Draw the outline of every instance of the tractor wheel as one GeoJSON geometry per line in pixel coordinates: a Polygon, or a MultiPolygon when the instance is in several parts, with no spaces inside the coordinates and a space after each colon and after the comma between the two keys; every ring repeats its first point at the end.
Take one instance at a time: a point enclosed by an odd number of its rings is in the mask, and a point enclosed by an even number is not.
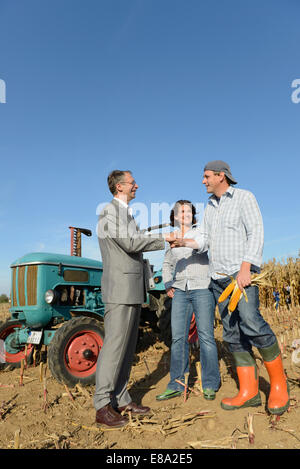
{"type": "Polygon", "coordinates": [[[52,374],[58,381],[73,387],[78,383],[85,385],[95,384],[95,378],[98,355],[103,343],[104,335],[104,330],[101,324],[98,320],[88,317],[81,316],[72,319],[64,323],[56,332],[48,348],[48,363],[52,374]]]}
{"type": "Polygon", "coordinates": [[[26,349],[26,357],[27,363],[30,363],[31,361],[33,350],[33,345],[28,343],[27,348],[23,345],[14,349],[13,347],[10,347],[10,351],[5,350],[9,347],[5,347],[5,341],[9,342],[9,336],[14,333],[16,328],[20,328],[24,325],[20,321],[14,320],[16,321],[8,321],[4,323],[0,324],[0,341],[4,341],[0,343],[0,369],[9,368],[19,368],[21,364],[22,359],[25,359],[25,347],[26,349]]]}
{"type": "MultiPolygon", "coordinates": [[[[171,320],[171,313],[172,299],[165,294],[159,298],[158,303],[159,307],[156,312],[158,319],[158,326],[160,330],[160,335],[164,343],[170,348],[172,343],[171,320]]],[[[193,314],[190,327],[188,339],[189,343],[197,347],[198,343],[198,336],[195,318],[194,314],[193,314]]]]}
{"type": "Polygon", "coordinates": [[[157,324],[160,330],[160,334],[161,338],[165,344],[170,348],[172,340],[171,325],[171,308],[172,300],[166,294],[162,294],[159,299],[158,304],[158,308],[156,312],[158,319],[157,324]]]}

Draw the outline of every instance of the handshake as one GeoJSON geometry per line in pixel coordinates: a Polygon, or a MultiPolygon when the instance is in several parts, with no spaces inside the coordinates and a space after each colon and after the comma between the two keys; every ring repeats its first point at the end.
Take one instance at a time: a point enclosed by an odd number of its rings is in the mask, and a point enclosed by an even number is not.
{"type": "Polygon", "coordinates": [[[186,246],[186,241],[188,240],[183,239],[181,231],[177,230],[174,231],[169,233],[166,233],[163,235],[165,239],[165,241],[170,243],[170,247],[172,248],[177,247],[182,247],[186,246]]]}
{"type": "Polygon", "coordinates": [[[199,246],[195,239],[183,238],[183,233],[179,230],[172,231],[174,232],[164,234],[165,241],[169,242],[171,248],[182,247],[187,247],[189,248],[198,250],[199,246]]]}

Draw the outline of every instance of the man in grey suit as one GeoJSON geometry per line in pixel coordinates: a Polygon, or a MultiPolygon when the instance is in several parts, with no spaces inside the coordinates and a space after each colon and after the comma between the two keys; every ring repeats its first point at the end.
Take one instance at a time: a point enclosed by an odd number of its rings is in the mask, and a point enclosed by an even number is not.
{"type": "Polygon", "coordinates": [[[130,411],[134,414],[147,414],[150,409],[133,402],[127,390],[127,386],[137,341],[141,307],[146,298],[146,286],[144,272],[143,251],[161,250],[165,248],[165,240],[169,235],[146,235],[141,233],[130,213],[129,202],[135,198],[135,194],[138,187],[130,171],[124,171],[114,170],[108,177],[109,188],[114,197],[112,201],[106,205],[99,216],[98,229],[98,235],[103,265],[103,274],[101,282],[102,296],[105,306],[104,324],[105,332],[104,342],[98,358],[96,377],[96,386],[94,398],[94,404],[96,411],[96,421],[98,425],[116,428],[126,425],[128,421],[125,413],[130,411]]]}

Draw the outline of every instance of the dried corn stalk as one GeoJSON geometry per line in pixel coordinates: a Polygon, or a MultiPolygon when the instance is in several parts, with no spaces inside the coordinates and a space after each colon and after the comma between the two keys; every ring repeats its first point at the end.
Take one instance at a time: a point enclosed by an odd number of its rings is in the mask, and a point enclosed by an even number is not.
{"type": "Polygon", "coordinates": [[[270,273],[270,281],[273,287],[263,286],[260,289],[260,303],[266,308],[274,309],[274,302],[273,291],[274,289],[278,290],[280,297],[280,307],[288,308],[286,307],[294,308],[300,306],[300,260],[299,255],[296,258],[291,257],[284,261],[279,262],[274,259],[262,265],[262,271],[268,270],[270,273]]]}
{"type": "Polygon", "coordinates": [[[125,427],[122,427],[123,430],[134,431],[141,433],[144,431],[148,431],[157,433],[158,432],[165,436],[172,434],[184,428],[193,424],[195,420],[209,418],[214,418],[214,413],[209,410],[205,410],[197,413],[192,413],[186,414],[178,418],[164,419],[163,420],[155,418],[146,418],[144,417],[140,419],[139,416],[133,417],[125,427]]]}

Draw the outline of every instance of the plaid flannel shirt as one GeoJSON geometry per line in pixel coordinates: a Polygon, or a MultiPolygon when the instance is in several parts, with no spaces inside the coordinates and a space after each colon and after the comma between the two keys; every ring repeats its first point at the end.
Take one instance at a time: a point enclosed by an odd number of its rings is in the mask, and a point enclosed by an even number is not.
{"type": "Polygon", "coordinates": [[[254,195],[248,191],[230,186],[220,199],[212,195],[205,210],[203,220],[201,226],[195,239],[199,247],[199,253],[209,249],[210,275],[215,279],[223,277],[217,273],[222,273],[230,275],[240,270],[241,265],[243,261],[251,263],[255,271],[260,267],[262,260],[264,237],[263,223],[261,213],[254,195]]]}

